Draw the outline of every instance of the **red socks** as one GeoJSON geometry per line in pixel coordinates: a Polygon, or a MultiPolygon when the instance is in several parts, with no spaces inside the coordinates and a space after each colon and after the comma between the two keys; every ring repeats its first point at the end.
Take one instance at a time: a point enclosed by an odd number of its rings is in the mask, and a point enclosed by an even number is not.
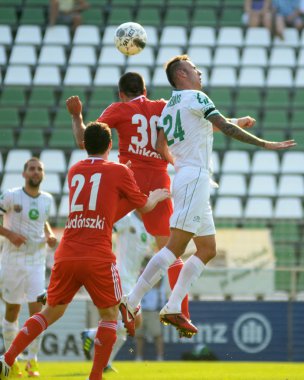
{"type": "Polygon", "coordinates": [[[35,314],[26,321],[23,327],[19,332],[6,353],[5,352],[4,358],[6,363],[10,366],[12,366],[17,356],[39,335],[48,327],[47,321],[43,315],[39,313],[35,314]]]}
{"type": "MultiPolygon", "coordinates": [[[[168,277],[171,290],[173,289],[178,279],[179,274],[184,264],[182,260],[179,258],[169,267],[168,272],[168,277]]],[[[184,315],[189,319],[190,319],[189,309],[188,296],[187,294],[186,296],[183,300],[181,306],[181,310],[184,315]]]]}
{"type": "Polygon", "coordinates": [[[116,333],[117,327],[117,321],[100,321],[98,327],[94,343],[94,355],[93,366],[88,380],[102,380],[102,373],[103,369],[107,366],[112,349],[117,337],[116,333]]]}

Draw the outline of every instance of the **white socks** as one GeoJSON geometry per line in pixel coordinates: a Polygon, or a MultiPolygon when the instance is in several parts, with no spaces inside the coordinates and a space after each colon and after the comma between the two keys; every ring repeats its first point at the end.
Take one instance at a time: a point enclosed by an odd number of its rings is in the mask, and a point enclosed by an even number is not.
{"type": "Polygon", "coordinates": [[[148,263],[144,271],[138,280],[134,288],[128,297],[128,301],[131,307],[135,309],[137,307],[145,293],[151,289],[162,277],[165,272],[169,267],[176,259],[176,257],[170,250],[165,247],[163,247],[158,253],[154,255],[148,263]]]}
{"type": "Polygon", "coordinates": [[[196,256],[193,255],[186,261],[179,275],[177,282],[174,287],[167,303],[165,307],[166,308],[166,312],[179,313],[181,312],[181,303],[184,298],[189,291],[191,286],[200,276],[205,267],[204,263],[196,256]]]}
{"type": "Polygon", "coordinates": [[[9,348],[11,344],[17,335],[19,331],[19,325],[18,321],[13,322],[9,322],[4,318],[3,317],[2,326],[3,335],[5,350],[7,351],[9,348]]]}

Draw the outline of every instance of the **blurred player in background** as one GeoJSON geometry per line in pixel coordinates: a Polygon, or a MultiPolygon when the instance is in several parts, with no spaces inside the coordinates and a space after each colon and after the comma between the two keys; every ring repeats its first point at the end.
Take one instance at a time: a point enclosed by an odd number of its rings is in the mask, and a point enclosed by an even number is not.
{"type": "Polygon", "coordinates": [[[0,379],[8,379],[10,370],[17,356],[38,336],[50,325],[59,319],[64,313],[68,305],[82,285],[86,288],[98,310],[101,318],[95,340],[94,363],[88,380],[102,380],[102,372],[107,363],[116,338],[118,307],[121,295],[121,288],[119,274],[116,267],[116,258],[112,250],[112,229],[117,207],[121,198],[127,198],[134,208],[138,208],[140,212],[148,212],[160,201],[169,197],[167,189],[159,189],[150,193],[149,197],[141,193],[134,179],[133,174],[126,166],[107,161],[108,155],[112,145],[110,129],[107,125],[95,122],[90,124],[85,130],[84,139],[85,147],[89,156],[71,167],[68,174],[69,194],[69,215],[62,238],[55,254],[55,263],[53,267],[47,297],[47,306],[40,312],[28,319],[0,361],[0,379]]]}
{"type": "MultiPolygon", "coordinates": [[[[57,240],[48,222],[52,199],[51,195],[40,190],[40,185],[44,177],[44,170],[43,163],[37,158],[33,157],[24,164],[23,177],[25,181],[24,187],[7,190],[0,198],[0,212],[3,216],[4,222],[0,229],[0,235],[5,237],[2,252],[2,270],[3,282],[2,297],[6,304],[5,315],[2,324],[2,329],[5,349],[8,349],[18,332],[18,318],[22,304],[26,298],[30,316],[41,311],[42,305],[36,301],[37,296],[45,290],[46,242],[51,248],[56,245],[57,240]]],[[[37,356],[40,346],[41,337],[38,337],[29,347],[26,367],[29,377],[39,377],[37,362],[37,356]]],[[[17,361],[12,366],[11,377],[23,377],[17,361]]]]}
{"type": "Polygon", "coordinates": [[[158,123],[160,129],[156,146],[162,156],[174,165],[176,172],[173,185],[174,212],[170,220],[171,233],[167,245],[156,254],[149,262],[131,294],[122,297],[120,308],[127,329],[134,329],[132,320],[136,309],[144,294],[156,284],[162,276],[164,271],[179,257],[183,254],[189,242],[193,238],[197,251],[186,262],[175,286],[167,303],[160,313],[160,318],[163,323],[175,326],[181,335],[190,337],[197,333],[197,329],[183,313],[181,309],[181,301],[188,292],[191,286],[199,277],[207,264],[216,254],[215,230],[210,201],[209,176],[213,139],[213,125],[228,136],[248,144],[271,150],[287,149],[296,145],[293,140],[280,142],[270,142],[259,138],[245,131],[227,119],[218,111],[213,103],[206,94],[202,92],[201,73],[190,60],[186,54],[172,58],[166,65],[166,71],[168,80],[173,88],[172,96],[163,111],[158,123]]]}
{"type": "MultiPolygon", "coordinates": [[[[120,102],[113,103],[99,116],[98,121],[107,123],[110,127],[117,130],[119,138],[119,160],[123,163],[131,162],[131,169],[134,173],[135,179],[141,191],[148,195],[150,191],[160,187],[170,189],[170,178],[167,171],[167,163],[155,149],[157,134],[156,126],[160,115],[166,104],[166,100],[150,100],[146,97],[147,93],[143,77],[139,73],[128,72],[121,77],[118,83],[120,102]]],[[[158,204],[153,211],[143,215],[143,222],[148,233],[155,237],[158,249],[164,248],[170,234],[169,220],[173,210],[171,199],[167,200],[158,204]]],[[[74,136],[80,148],[83,148],[83,135],[85,128],[82,117],[82,105],[80,100],[76,95],[67,99],[67,107],[72,116],[74,136]]],[[[179,258],[168,268],[168,278],[171,289],[173,289],[184,262],[179,258]]],[[[130,211],[130,206],[126,202],[120,205],[116,219],[120,219],[130,211]]],[[[240,127],[251,127],[255,121],[249,117],[238,119],[240,127]]],[[[182,305],[183,314],[189,318],[188,298],[186,295],[182,305]]]]}
{"type": "MultiPolygon", "coordinates": [[[[120,275],[123,293],[129,293],[134,287],[142,269],[142,263],[148,255],[150,258],[155,250],[155,242],[153,237],[147,233],[142,222],[141,216],[137,210],[130,213],[115,223],[114,228],[116,241],[114,237],[115,245],[115,252],[117,260],[117,267],[120,275]]],[[[104,371],[117,371],[112,366],[113,361],[126,340],[127,333],[120,319],[117,328],[117,340],[114,346],[107,366],[104,371]]],[[[96,333],[96,329],[90,329],[82,332],[83,351],[87,359],[91,359],[91,351],[96,333]]],[[[141,324],[141,313],[137,313],[135,322],[136,328],[141,324]]]]}

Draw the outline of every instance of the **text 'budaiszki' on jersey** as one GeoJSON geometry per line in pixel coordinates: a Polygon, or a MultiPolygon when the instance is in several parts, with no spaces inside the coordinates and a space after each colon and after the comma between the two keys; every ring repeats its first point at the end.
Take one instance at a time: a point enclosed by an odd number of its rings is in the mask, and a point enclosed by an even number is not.
{"type": "Polygon", "coordinates": [[[103,230],[104,228],[105,218],[100,218],[98,214],[96,218],[83,218],[81,213],[81,215],[77,215],[73,218],[68,220],[66,224],[65,228],[82,228],[99,229],[103,230]]]}

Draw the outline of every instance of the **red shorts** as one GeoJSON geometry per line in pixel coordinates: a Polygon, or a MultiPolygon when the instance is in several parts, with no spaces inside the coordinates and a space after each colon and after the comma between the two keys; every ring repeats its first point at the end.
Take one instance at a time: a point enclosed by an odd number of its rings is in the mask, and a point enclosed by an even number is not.
{"type": "Polygon", "coordinates": [[[47,292],[47,301],[50,306],[62,305],[70,303],[78,290],[83,285],[88,292],[95,306],[102,309],[117,305],[120,301],[122,294],[120,279],[116,264],[109,262],[108,263],[90,260],[72,260],[59,262],[54,264],[51,275],[50,282],[47,292]]]}
{"type": "MultiPolygon", "coordinates": [[[[153,210],[147,213],[142,214],[142,219],[148,233],[154,236],[170,236],[170,231],[169,222],[173,209],[171,198],[166,200],[159,202],[153,210]]],[[[148,196],[150,191],[160,188],[166,188],[170,191],[170,178],[167,171],[155,170],[139,168],[132,168],[135,179],[141,191],[148,196]]],[[[115,220],[116,221],[120,219],[133,209],[132,205],[124,198],[119,205],[115,220]]]]}

